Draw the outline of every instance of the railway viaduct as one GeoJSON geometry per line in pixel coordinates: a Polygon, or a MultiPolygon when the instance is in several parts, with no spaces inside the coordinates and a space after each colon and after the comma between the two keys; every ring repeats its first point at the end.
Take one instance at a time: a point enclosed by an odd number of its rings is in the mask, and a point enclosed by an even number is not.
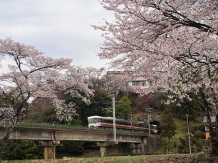
{"type": "MultiPolygon", "coordinates": [[[[14,129],[9,138],[9,139],[14,140],[38,140],[40,145],[44,146],[44,158],[47,159],[55,158],[56,150],[56,146],[62,141],[79,141],[96,142],[99,147],[100,147],[100,151],[101,157],[104,157],[106,153],[106,147],[108,146],[117,144],[121,142],[129,143],[131,150],[132,154],[140,154],[144,153],[146,145],[148,138],[148,133],[133,132],[119,131],[116,132],[116,142],[114,142],[113,134],[113,130],[98,130],[86,128],[66,128],[58,126],[52,126],[48,127],[24,125],[17,125],[14,129]]],[[[5,131],[5,126],[0,125],[0,140],[3,136],[5,131]]]]}

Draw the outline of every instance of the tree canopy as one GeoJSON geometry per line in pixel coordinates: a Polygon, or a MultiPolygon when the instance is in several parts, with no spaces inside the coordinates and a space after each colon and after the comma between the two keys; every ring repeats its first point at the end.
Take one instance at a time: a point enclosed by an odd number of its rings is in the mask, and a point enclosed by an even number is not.
{"type": "MultiPolygon", "coordinates": [[[[111,66],[124,71],[131,77],[145,77],[149,82],[149,88],[142,91],[141,94],[146,94],[158,89],[164,91],[169,91],[173,93],[170,97],[172,100],[175,96],[180,99],[185,98],[191,100],[188,92],[194,92],[199,93],[205,106],[204,110],[209,120],[209,115],[213,114],[217,115],[217,103],[218,87],[217,78],[218,60],[217,58],[218,48],[217,44],[218,40],[218,4],[216,0],[121,0],[101,0],[102,6],[107,10],[113,11],[115,16],[115,20],[111,22],[106,20],[101,24],[97,25],[93,25],[94,29],[103,31],[104,42],[101,47],[101,51],[98,55],[102,58],[112,59],[111,66]]],[[[215,140],[218,142],[218,133],[215,140]]],[[[214,150],[218,155],[218,150],[214,150]]]]}
{"type": "MultiPolygon", "coordinates": [[[[133,113],[133,108],[131,106],[131,102],[126,96],[122,96],[124,97],[121,97],[117,103],[115,105],[115,113],[116,118],[121,119],[129,119],[128,116],[129,118],[132,111],[133,113]]],[[[111,108],[106,112],[106,116],[112,116],[112,108],[111,108]]]]}
{"type": "Polygon", "coordinates": [[[135,0],[131,1],[127,0],[122,1],[112,0],[102,0],[103,7],[108,10],[114,11],[116,20],[112,22],[104,21],[106,22],[94,27],[105,32],[102,36],[106,39],[101,47],[100,57],[103,58],[113,59],[112,66],[124,70],[129,70],[132,76],[141,76],[147,78],[150,82],[150,89],[145,90],[148,92],[153,91],[158,87],[166,88],[176,93],[182,98],[185,97],[183,93],[201,87],[203,82],[205,88],[212,85],[216,88],[216,82],[212,82],[217,76],[216,72],[217,68],[217,34],[217,3],[213,0],[206,1],[194,0],[176,0],[172,1],[166,0],[135,0]]]}
{"type": "Polygon", "coordinates": [[[6,160],[18,160],[35,159],[42,159],[43,155],[43,150],[42,146],[41,149],[34,141],[26,140],[10,140],[8,141],[7,141],[5,146],[4,147],[2,151],[0,151],[0,158],[6,160]]]}
{"type": "Polygon", "coordinates": [[[171,109],[169,108],[165,108],[164,112],[161,116],[161,120],[160,129],[161,131],[160,136],[166,138],[168,138],[169,143],[170,143],[170,139],[176,134],[176,125],[174,121],[173,116],[171,112],[171,109]]]}
{"type": "Polygon", "coordinates": [[[71,121],[73,117],[76,113],[74,108],[75,104],[71,102],[66,104],[64,99],[60,98],[65,94],[68,94],[73,97],[78,97],[88,104],[90,103],[89,98],[93,95],[93,91],[88,87],[92,84],[83,76],[85,75],[76,71],[75,67],[72,66],[72,60],[63,58],[57,59],[44,56],[43,53],[37,50],[32,46],[22,44],[14,41],[10,37],[4,40],[0,39],[0,52],[1,66],[4,63],[9,63],[7,66],[3,66],[4,70],[0,75],[0,106],[1,104],[0,113],[0,117],[4,119],[10,119],[10,124],[7,129],[3,138],[0,143],[0,149],[9,136],[17,122],[23,115],[25,115],[31,105],[31,100],[39,98],[45,98],[50,99],[55,108],[57,118],[61,121],[71,121]]]}

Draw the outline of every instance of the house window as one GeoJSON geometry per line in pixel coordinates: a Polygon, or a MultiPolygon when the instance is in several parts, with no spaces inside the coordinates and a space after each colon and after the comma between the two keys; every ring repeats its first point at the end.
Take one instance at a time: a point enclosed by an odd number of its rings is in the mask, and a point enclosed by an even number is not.
{"type": "Polygon", "coordinates": [[[139,86],[140,84],[140,82],[138,81],[132,81],[132,86],[139,86]]]}
{"type": "Polygon", "coordinates": [[[147,85],[146,81],[142,81],[142,86],[147,86],[147,85]]]}

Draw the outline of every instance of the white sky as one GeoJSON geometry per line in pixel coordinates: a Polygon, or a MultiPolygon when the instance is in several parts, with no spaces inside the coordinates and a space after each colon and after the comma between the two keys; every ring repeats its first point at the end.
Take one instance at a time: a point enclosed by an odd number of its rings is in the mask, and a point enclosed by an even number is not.
{"type": "Polygon", "coordinates": [[[100,51],[99,47],[103,42],[100,31],[96,31],[89,25],[93,24],[97,24],[105,19],[109,20],[113,20],[113,13],[103,9],[98,0],[0,0],[0,38],[4,39],[10,36],[14,41],[23,43],[27,45],[32,45],[47,56],[58,58],[64,57],[73,59],[73,64],[77,66],[87,67],[90,66],[98,68],[103,67],[107,61],[103,60],[100,60],[96,53],[100,51]]]}

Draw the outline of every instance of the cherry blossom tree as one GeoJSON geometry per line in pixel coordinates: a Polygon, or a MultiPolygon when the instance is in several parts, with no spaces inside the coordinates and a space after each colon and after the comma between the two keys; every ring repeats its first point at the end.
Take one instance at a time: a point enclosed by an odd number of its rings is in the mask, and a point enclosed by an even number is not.
{"type": "MultiPolygon", "coordinates": [[[[218,102],[217,98],[218,92],[217,74],[218,64],[218,13],[218,4],[217,0],[101,0],[101,4],[106,10],[113,11],[115,16],[115,20],[111,22],[106,20],[102,23],[98,25],[93,25],[94,29],[103,31],[102,35],[105,40],[101,47],[100,57],[104,59],[111,59],[111,67],[116,68],[121,71],[134,72],[130,74],[133,78],[138,76],[146,78],[149,82],[150,86],[148,90],[144,90],[144,94],[148,93],[152,90],[161,89],[159,90],[173,92],[175,96],[181,99],[185,98],[192,99],[188,96],[188,92],[195,92],[200,94],[205,105],[204,112],[205,116],[215,115],[217,118],[217,108],[218,102]]],[[[218,155],[218,127],[217,122],[210,122],[210,128],[211,138],[213,146],[212,150],[214,154],[218,155]]]]}
{"type": "Polygon", "coordinates": [[[73,97],[78,97],[88,104],[89,104],[89,97],[93,95],[93,91],[89,89],[90,83],[89,81],[85,79],[83,75],[79,74],[71,64],[73,60],[64,58],[56,59],[43,56],[43,53],[37,50],[32,46],[25,45],[14,41],[10,38],[4,40],[0,39],[0,52],[2,69],[0,76],[0,103],[1,107],[0,112],[0,120],[9,120],[9,124],[6,128],[5,134],[0,142],[0,150],[9,136],[17,122],[25,115],[31,105],[31,101],[37,98],[49,98],[55,107],[57,118],[61,121],[71,121],[73,117],[76,113],[74,108],[75,104],[73,103],[65,104],[65,100],[61,98],[63,94],[69,94],[73,97]],[[9,62],[6,70],[5,67],[5,63],[9,62]]]}
{"type": "Polygon", "coordinates": [[[105,68],[102,68],[104,67],[97,69],[99,68],[90,67],[86,67],[82,68],[78,67],[78,68],[83,75],[84,73],[84,77],[89,80],[92,84],[93,87],[98,87],[101,82],[100,81],[105,72],[105,68]]]}

